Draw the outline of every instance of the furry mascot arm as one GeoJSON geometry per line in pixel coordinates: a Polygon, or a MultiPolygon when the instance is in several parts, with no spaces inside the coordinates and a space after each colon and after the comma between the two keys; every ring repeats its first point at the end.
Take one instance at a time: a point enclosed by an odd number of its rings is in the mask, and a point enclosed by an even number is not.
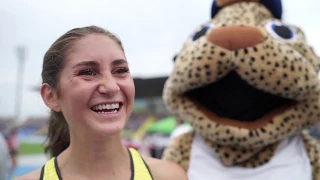
{"type": "Polygon", "coordinates": [[[189,132],[185,134],[183,134],[181,135],[176,138],[169,144],[168,148],[165,149],[162,159],[174,162],[178,164],[186,171],[188,170],[190,154],[190,150],[192,142],[193,136],[193,132],[189,132]]]}
{"type": "Polygon", "coordinates": [[[313,174],[312,172],[313,180],[320,180],[320,147],[319,142],[312,138],[307,132],[303,132],[303,138],[306,150],[307,150],[308,156],[309,157],[312,168],[313,174]]]}

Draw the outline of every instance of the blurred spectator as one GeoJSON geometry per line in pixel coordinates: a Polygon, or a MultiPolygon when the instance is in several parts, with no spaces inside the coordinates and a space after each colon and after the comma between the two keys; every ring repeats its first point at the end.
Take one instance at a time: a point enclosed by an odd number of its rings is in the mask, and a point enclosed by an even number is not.
{"type": "Polygon", "coordinates": [[[163,153],[165,148],[168,146],[170,140],[168,136],[160,133],[153,133],[146,137],[147,140],[152,143],[150,147],[150,156],[154,158],[161,159],[163,153]]]}
{"type": "Polygon", "coordinates": [[[19,127],[17,126],[13,126],[9,128],[8,129],[5,134],[5,137],[10,156],[11,162],[11,166],[9,170],[9,176],[12,175],[17,165],[17,158],[19,145],[18,138],[18,133],[19,127]]]}
{"type": "Polygon", "coordinates": [[[0,134],[0,180],[6,180],[6,179],[8,175],[8,172],[9,168],[8,170],[9,158],[9,153],[6,143],[5,139],[1,133],[0,134]]]}

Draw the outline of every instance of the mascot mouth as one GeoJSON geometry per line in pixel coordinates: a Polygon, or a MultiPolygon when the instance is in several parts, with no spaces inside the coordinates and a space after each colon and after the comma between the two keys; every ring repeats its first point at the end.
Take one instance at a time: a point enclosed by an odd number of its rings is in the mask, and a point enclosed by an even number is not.
{"type": "Polygon", "coordinates": [[[288,99],[265,92],[257,89],[249,85],[248,83],[241,79],[237,73],[233,71],[226,76],[220,80],[214,83],[186,92],[186,97],[190,98],[194,102],[204,108],[208,111],[213,112],[217,116],[221,118],[232,119],[233,121],[246,122],[253,122],[257,121],[267,114],[289,104],[293,103],[293,100],[288,99]]]}

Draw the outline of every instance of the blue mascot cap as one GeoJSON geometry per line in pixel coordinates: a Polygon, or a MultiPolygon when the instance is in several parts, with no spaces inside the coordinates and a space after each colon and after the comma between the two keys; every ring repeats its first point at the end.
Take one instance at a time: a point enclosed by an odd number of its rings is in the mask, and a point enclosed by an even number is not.
{"type": "MultiPolygon", "coordinates": [[[[280,19],[281,19],[282,15],[282,5],[281,0],[260,0],[260,3],[264,5],[273,15],[275,18],[280,19]]],[[[217,6],[216,2],[215,0],[212,4],[211,13],[211,18],[215,18],[213,17],[218,13],[221,8],[217,6]]]]}

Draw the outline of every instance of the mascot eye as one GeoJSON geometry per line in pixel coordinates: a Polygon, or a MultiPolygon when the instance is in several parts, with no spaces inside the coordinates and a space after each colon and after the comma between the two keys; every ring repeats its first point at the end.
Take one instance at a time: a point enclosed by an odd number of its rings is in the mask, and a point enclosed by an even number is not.
{"type": "Polygon", "coordinates": [[[208,25],[203,26],[201,30],[197,32],[192,36],[192,40],[195,41],[201,37],[205,35],[206,35],[206,34],[209,30],[213,28],[213,25],[212,24],[208,24],[208,25]]]}
{"type": "Polygon", "coordinates": [[[290,27],[283,25],[278,22],[269,22],[266,26],[266,28],[269,32],[270,33],[274,36],[281,39],[292,41],[296,39],[296,35],[295,33],[290,27]]]}

